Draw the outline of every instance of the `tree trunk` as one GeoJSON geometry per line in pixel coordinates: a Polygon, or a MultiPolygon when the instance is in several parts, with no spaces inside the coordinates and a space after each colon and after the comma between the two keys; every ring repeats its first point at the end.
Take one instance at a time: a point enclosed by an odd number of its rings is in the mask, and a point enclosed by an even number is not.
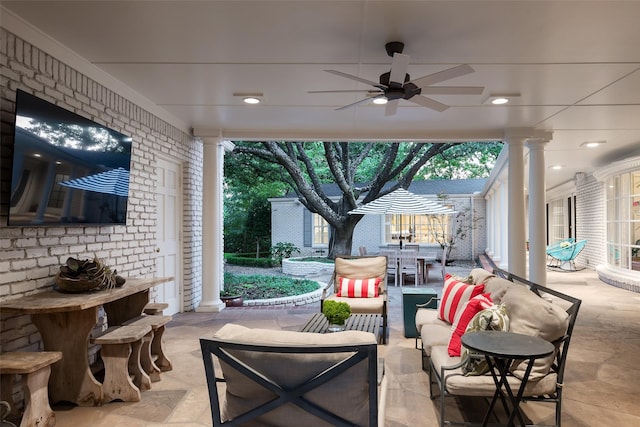
{"type": "Polygon", "coordinates": [[[329,243],[329,251],[328,258],[333,259],[339,255],[351,255],[353,236],[353,232],[358,221],[349,220],[344,222],[344,227],[338,228],[332,228],[329,243]]]}

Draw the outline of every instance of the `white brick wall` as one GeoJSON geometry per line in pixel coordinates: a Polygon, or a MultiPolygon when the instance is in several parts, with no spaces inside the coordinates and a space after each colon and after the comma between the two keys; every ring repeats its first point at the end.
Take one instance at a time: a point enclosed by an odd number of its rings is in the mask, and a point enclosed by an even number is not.
{"type": "Polygon", "coordinates": [[[599,264],[606,262],[606,255],[605,251],[606,245],[605,238],[606,234],[605,211],[605,194],[604,183],[598,181],[591,175],[578,175],[576,182],[576,235],[578,240],[587,239],[587,244],[576,260],[576,265],[593,269],[599,264]]]}
{"type": "MultiPolygon", "coordinates": [[[[2,144],[0,231],[0,297],[4,300],[52,286],[54,275],[69,256],[88,258],[95,254],[128,277],[152,277],[155,273],[155,233],[157,217],[155,191],[155,172],[156,156],[161,153],[183,162],[184,226],[183,269],[184,304],[185,310],[193,309],[201,301],[202,181],[202,144],[189,135],[167,123],[114,92],[83,75],[62,62],[0,28],[0,116],[2,144]],[[129,206],[126,226],[15,228],[6,228],[11,171],[12,142],[16,89],[21,89],[123,133],[133,137],[129,206]]],[[[0,351],[42,349],[39,335],[27,316],[10,316],[3,314],[0,318],[0,351]]]]}

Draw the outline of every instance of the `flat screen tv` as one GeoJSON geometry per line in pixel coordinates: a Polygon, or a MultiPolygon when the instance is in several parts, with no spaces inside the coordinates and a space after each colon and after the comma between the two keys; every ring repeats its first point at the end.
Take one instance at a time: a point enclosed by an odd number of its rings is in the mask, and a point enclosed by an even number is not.
{"type": "Polygon", "coordinates": [[[126,223],[132,141],[129,137],[18,89],[16,96],[16,111],[10,202],[8,226],[104,225],[126,223]]]}

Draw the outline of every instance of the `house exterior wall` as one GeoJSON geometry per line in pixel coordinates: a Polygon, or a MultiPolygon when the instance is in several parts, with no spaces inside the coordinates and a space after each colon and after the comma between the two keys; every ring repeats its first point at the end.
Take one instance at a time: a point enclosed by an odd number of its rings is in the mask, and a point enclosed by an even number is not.
{"type": "Polygon", "coordinates": [[[576,180],[576,234],[580,240],[587,239],[587,244],[576,260],[576,265],[593,269],[598,265],[606,262],[606,243],[605,238],[606,234],[605,209],[605,192],[604,183],[595,179],[593,175],[583,174],[579,174],[576,180]]]}
{"type": "MultiPolygon", "coordinates": [[[[183,280],[184,310],[190,310],[199,304],[201,292],[202,200],[202,144],[188,134],[160,119],[124,97],[84,75],[72,67],[0,27],[0,96],[2,151],[0,229],[0,299],[5,300],[50,287],[53,283],[53,277],[69,256],[88,258],[96,255],[125,276],[146,278],[155,276],[155,263],[157,206],[155,194],[155,168],[157,155],[161,154],[181,162],[183,171],[183,268],[183,280]],[[20,89],[133,137],[130,185],[126,226],[14,227],[6,227],[9,201],[16,88],[20,89]]],[[[43,350],[40,336],[28,316],[13,316],[2,314],[0,330],[0,352],[23,350],[43,350]]]]}
{"type": "MultiPolygon", "coordinates": [[[[319,256],[318,247],[304,247],[304,216],[305,208],[294,198],[279,198],[271,199],[272,245],[281,242],[294,244],[301,251],[300,256],[319,256]]],[[[486,245],[485,227],[486,205],[484,198],[479,196],[450,196],[446,204],[453,204],[455,210],[459,212],[472,210],[479,219],[474,230],[469,230],[465,238],[458,241],[452,253],[452,257],[459,260],[470,260],[483,252],[486,245]]],[[[379,252],[381,246],[385,246],[384,235],[384,215],[365,215],[355,227],[352,245],[352,254],[357,255],[359,246],[365,246],[369,253],[379,252]]],[[[439,246],[434,245],[428,247],[439,250],[439,246]]],[[[470,214],[466,216],[470,218],[470,214]]]]}

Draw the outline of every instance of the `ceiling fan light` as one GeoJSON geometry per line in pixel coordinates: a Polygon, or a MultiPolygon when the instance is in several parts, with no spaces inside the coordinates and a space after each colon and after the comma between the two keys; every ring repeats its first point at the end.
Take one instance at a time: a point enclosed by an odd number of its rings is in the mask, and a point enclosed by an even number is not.
{"type": "Polygon", "coordinates": [[[388,101],[387,98],[382,96],[383,97],[377,97],[373,99],[373,103],[378,105],[382,105],[387,104],[388,101]]]}
{"type": "Polygon", "coordinates": [[[490,102],[494,105],[501,105],[505,104],[509,102],[509,98],[499,97],[494,99],[490,102]]]}

